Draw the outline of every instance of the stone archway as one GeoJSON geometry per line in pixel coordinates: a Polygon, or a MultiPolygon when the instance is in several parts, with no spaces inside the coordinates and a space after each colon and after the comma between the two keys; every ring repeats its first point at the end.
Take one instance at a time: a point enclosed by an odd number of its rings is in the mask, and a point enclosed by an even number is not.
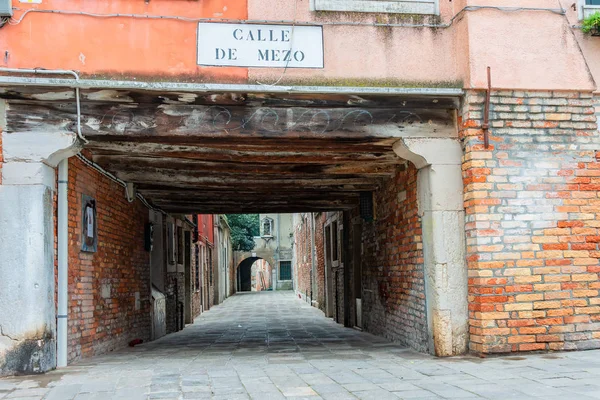
{"type": "Polygon", "coordinates": [[[261,258],[257,257],[248,257],[239,263],[236,268],[236,280],[237,282],[236,287],[238,292],[247,292],[251,291],[252,284],[251,279],[251,271],[253,263],[261,258]]]}
{"type": "Polygon", "coordinates": [[[269,261],[261,257],[249,257],[242,260],[236,267],[236,288],[238,292],[247,292],[257,290],[266,290],[266,289],[258,276],[256,276],[257,282],[253,282],[253,276],[255,272],[253,268],[258,260],[264,260],[268,268],[266,275],[263,275],[266,287],[272,287],[268,283],[270,282],[272,265],[269,261]],[[259,285],[260,289],[256,289],[259,285]]]}
{"type": "Polygon", "coordinates": [[[274,250],[270,248],[265,248],[246,252],[238,251],[234,252],[234,265],[236,266],[235,275],[236,282],[235,286],[237,292],[242,291],[240,281],[242,272],[241,271],[241,267],[251,269],[252,265],[256,260],[263,259],[274,268],[276,267],[274,250]]]}

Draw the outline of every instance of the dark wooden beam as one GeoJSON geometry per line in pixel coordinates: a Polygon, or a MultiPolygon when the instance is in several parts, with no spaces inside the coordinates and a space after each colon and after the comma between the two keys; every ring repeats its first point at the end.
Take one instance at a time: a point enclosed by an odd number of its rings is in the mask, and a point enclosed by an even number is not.
{"type": "MultiPolygon", "coordinates": [[[[161,196],[166,193],[174,193],[182,197],[194,195],[196,193],[205,193],[211,196],[225,196],[238,195],[242,192],[251,195],[257,195],[264,196],[268,189],[258,186],[245,186],[242,191],[239,187],[234,187],[207,185],[182,185],[177,182],[171,182],[170,184],[148,183],[137,183],[136,187],[138,191],[152,195],[161,196]]],[[[314,187],[285,186],[285,193],[291,196],[297,195],[314,196],[355,196],[358,190],[354,189],[345,189],[343,185],[322,185],[314,187]]]]}
{"type": "MultiPolygon", "coordinates": [[[[328,139],[394,137],[417,135],[432,135],[449,136],[456,133],[455,112],[446,110],[398,108],[350,108],[346,107],[328,108],[217,106],[127,103],[120,104],[108,103],[83,103],[82,108],[82,133],[91,139],[99,137],[112,138],[120,136],[135,137],[238,138],[284,137],[293,138],[324,138],[328,139]]],[[[58,103],[12,100],[7,117],[7,128],[8,132],[62,130],[74,120],[76,111],[73,101],[58,103]]]]}
{"type": "MultiPolygon", "coordinates": [[[[157,91],[125,90],[103,89],[81,89],[80,93],[83,102],[99,103],[130,103],[204,105],[208,106],[217,105],[238,105],[258,107],[392,107],[446,109],[458,109],[460,100],[451,96],[393,95],[318,94],[310,93],[248,93],[226,92],[200,93],[157,91]]],[[[0,98],[11,100],[33,100],[49,102],[57,102],[74,99],[74,90],[67,88],[56,88],[24,86],[0,87],[0,98]]]]}
{"type": "Polygon", "coordinates": [[[329,165],[335,163],[375,163],[383,165],[403,165],[405,161],[397,157],[393,152],[383,153],[346,153],[288,152],[283,151],[273,152],[255,152],[215,149],[211,150],[204,148],[196,148],[196,150],[182,151],[175,151],[155,149],[151,151],[137,149],[133,146],[129,152],[126,147],[119,150],[107,150],[99,146],[93,148],[94,161],[110,165],[113,161],[123,157],[166,158],[203,162],[254,163],[278,164],[303,166],[308,165],[329,165]]]}
{"type": "Polygon", "coordinates": [[[168,207],[168,206],[161,208],[166,212],[176,214],[235,214],[258,213],[286,213],[309,212],[323,212],[344,210],[352,208],[352,206],[348,207],[346,206],[338,208],[286,205],[288,206],[270,206],[268,207],[264,205],[254,206],[234,205],[236,206],[205,206],[201,208],[187,207],[168,207]]]}
{"type": "Polygon", "coordinates": [[[133,156],[128,157],[122,156],[118,157],[110,156],[95,156],[94,161],[102,165],[106,165],[115,170],[124,171],[144,169],[149,171],[160,170],[170,171],[175,169],[180,173],[192,172],[197,173],[203,172],[209,175],[217,176],[221,174],[238,174],[243,175],[252,174],[285,176],[301,174],[307,178],[315,174],[323,176],[332,175],[390,176],[394,171],[397,164],[377,162],[354,162],[323,164],[318,165],[312,164],[282,164],[226,161],[210,161],[190,160],[167,157],[157,158],[133,156]]]}
{"type": "Polygon", "coordinates": [[[375,178],[366,178],[359,176],[348,176],[344,175],[336,177],[327,176],[307,178],[306,175],[300,174],[294,176],[278,177],[265,177],[252,173],[244,175],[240,174],[230,176],[188,172],[183,174],[175,170],[167,172],[163,170],[150,171],[143,169],[126,171],[125,170],[109,170],[122,180],[135,183],[150,184],[173,185],[185,186],[192,185],[212,187],[236,187],[242,189],[248,187],[261,187],[267,190],[277,190],[278,188],[297,187],[327,188],[333,186],[341,186],[353,191],[368,190],[374,190],[380,185],[380,180],[375,178]]]}
{"type": "Polygon", "coordinates": [[[272,199],[276,200],[283,199],[308,200],[335,199],[353,201],[359,198],[359,192],[337,192],[316,190],[310,191],[299,189],[294,191],[276,192],[269,192],[248,188],[241,189],[204,190],[198,188],[185,190],[178,188],[170,188],[159,191],[155,190],[149,190],[137,188],[137,190],[145,196],[157,200],[164,200],[179,199],[197,201],[234,198],[242,201],[246,199],[252,200],[259,199],[272,199]]]}

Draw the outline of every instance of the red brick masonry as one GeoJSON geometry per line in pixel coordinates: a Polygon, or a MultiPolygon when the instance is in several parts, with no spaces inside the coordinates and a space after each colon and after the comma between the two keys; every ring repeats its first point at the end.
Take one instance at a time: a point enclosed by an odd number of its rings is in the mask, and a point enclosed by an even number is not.
{"type": "Polygon", "coordinates": [[[469,276],[470,340],[472,351],[484,353],[542,350],[565,350],[600,348],[599,248],[600,180],[600,163],[596,158],[600,145],[591,93],[563,92],[505,92],[493,92],[491,110],[491,149],[483,149],[481,127],[483,98],[481,94],[469,93],[466,98],[461,126],[465,149],[463,169],[464,173],[469,276]]]}
{"type": "Polygon", "coordinates": [[[103,176],[97,171],[86,166],[73,156],[69,161],[69,292],[68,338],[69,361],[102,353],[126,346],[129,341],[137,338],[148,340],[150,336],[150,279],[149,254],[144,249],[144,225],[148,220],[148,210],[137,200],[131,204],[126,200],[123,187],[103,176]],[[94,197],[97,202],[98,234],[98,251],[94,253],[81,252],[81,213],[82,193],[94,197]],[[139,296],[138,310],[136,308],[136,292],[139,296]]]}

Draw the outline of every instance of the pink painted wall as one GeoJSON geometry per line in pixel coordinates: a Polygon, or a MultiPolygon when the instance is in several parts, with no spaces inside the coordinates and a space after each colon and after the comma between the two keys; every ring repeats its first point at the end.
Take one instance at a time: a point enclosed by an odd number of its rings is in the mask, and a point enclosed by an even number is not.
{"type": "MultiPolygon", "coordinates": [[[[389,28],[362,26],[340,26],[324,25],[325,70],[287,69],[281,81],[313,83],[337,80],[351,85],[353,80],[369,79],[382,81],[429,82],[434,86],[437,82],[462,81],[465,88],[485,88],[487,66],[492,66],[493,85],[498,88],[520,89],[593,90],[595,86],[569,21],[565,16],[546,11],[529,11],[509,12],[487,9],[466,12],[454,20],[452,27],[440,29],[395,27],[389,28]]],[[[340,13],[310,13],[308,0],[298,0],[297,5],[292,2],[276,2],[261,0],[248,0],[248,19],[298,20],[318,24],[330,21],[368,24],[378,20],[376,15],[340,13]]],[[[440,0],[442,22],[447,23],[466,6],[487,6],[559,8],[558,2],[543,0],[458,0],[451,2],[440,0]]],[[[249,82],[269,82],[281,78],[282,71],[249,68],[249,82]]],[[[421,21],[402,20],[397,22],[416,23],[421,21]]],[[[571,5],[563,0],[565,9],[571,5]]]]}
{"type": "MultiPolygon", "coordinates": [[[[595,86],[587,69],[585,60],[566,17],[545,11],[517,12],[510,13],[492,10],[483,10],[470,13],[466,16],[469,32],[469,58],[470,78],[467,86],[473,88],[484,88],[487,80],[486,69],[488,65],[492,67],[494,88],[592,90],[595,86]]],[[[545,6],[557,7],[556,2],[545,2],[545,6]]]]}
{"type": "MultiPolygon", "coordinates": [[[[324,60],[325,68],[320,70],[296,69],[287,69],[282,81],[315,84],[337,81],[348,86],[357,86],[361,80],[377,81],[392,86],[398,81],[405,82],[409,87],[413,83],[456,81],[462,78],[459,68],[460,53],[456,51],[457,39],[454,29],[404,28],[375,27],[367,25],[381,20],[382,14],[320,12],[310,12],[308,0],[286,1],[248,0],[248,19],[299,21],[313,23],[317,25],[323,24],[324,44],[324,60]],[[327,22],[365,23],[363,26],[327,25],[327,22]]],[[[271,83],[280,78],[283,71],[279,69],[249,68],[249,82],[271,83]]],[[[389,22],[408,23],[433,22],[429,16],[414,21],[391,14],[389,22]]],[[[442,2],[444,15],[451,15],[453,11],[452,3],[442,2]]]]}
{"type": "MultiPolygon", "coordinates": [[[[578,43],[582,53],[586,59],[589,72],[597,83],[600,82],[600,37],[595,37],[581,33],[581,30],[575,29],[574,34],[578,43]]],[[[560,0],[562,7],[567,10],[567,17],[571,25],[579,25],[582,23],[578,19],[577,11],[572,9],[573,0],[560,0]]]]}

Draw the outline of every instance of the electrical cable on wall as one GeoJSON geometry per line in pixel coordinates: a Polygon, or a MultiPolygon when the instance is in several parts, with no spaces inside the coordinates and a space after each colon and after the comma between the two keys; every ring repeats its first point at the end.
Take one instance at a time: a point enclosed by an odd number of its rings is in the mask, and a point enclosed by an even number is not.
{"type": "MultiPolygon", "coordinates": [[[[132,18],[156,20],[175,20],[185,22],[233,22],[251,24],[261,23],[276,24],[292,24],[290,39],[290,53],[293,49],[295,29],[296,25],[314,25],[315,21],[297,21],[297,12],[298,0],[294,1],[294,16],[292,21],[247,20],[214,18],[193,18],[177,16],[150,15],[138,14],[122,14],[118,13],[106,14],[91,13],[80,11],[56,10],[30,9],[12,8],[16,11],[24,11],[22,15],[17,19],[8,17],[8,24],[13,25],[18,25],[30,12],[43,13],[85,16],[99,18],[132,18]]],[[[372,23],[328,21],[319,22],[320,25],[377,26],[375,27],[438,28],[449,28],[456,21],[460,19],[465,12],[470,12],[484,10],[494,10],[506,12],[537,11],[551,12],[560,15],[566,15],[566,11],[561,8],[512,7],[492,6],[466,6],[453,16],[448,23],[440,24],[408,24],[372,23]]],[[[285,76],[292,60],[289,58],[286,62],[284,69],[278,79],[271,83],[264,83],[257,80],[256,83],[262,86],[269,87],[277,86],[285,76]]],[[[78,134],[85,144],[87,142],[80,132],[80,120],[78,117],[78,134]]],[[[76,89],[77,94],[76,98],[79,110],[79,89],[76,89]]],[[[7,23],[5,17],[0,24],[0,28],[7,23]]]]}
{"type": "MultiPolygon", "coordinates": [[[[157,20],[174,20],[184,22],[214,22],[256,24],[284,24],[307,25],[316,25],[315,21],[266,20],[249,20],[217,18],[195,18],[165,15],[127,14],[115,13],[105,14],[66,10],[28,9],[24,9],[17,7],[13,7],[13,11],[24,11],[18,19],[11,18],[8,23],[10,25],[18,25],[30,13],[39,13],[84,16],[98,18],[127,18],[157,20]]],[[[438,24],[433,24],[423,23],[419,24],[401,23],[379,23],[375,22],[371,23],[346,21],[319,21],[318,25],[366,26],[387,27],[426,28],[449,28],[464,12],[473,12],[483,10],[495,10],[505,12],[522,12],[526,11],[549,12],[559,15],[566,15],[566,10],[559,8],[517,7],[491,6],[466,6],[458,12],[450,19],[448,23],[438,24]]]]}
{"type": "MultiPolygon", "coordinates": [[[[130,195],[127,188],[127,183],[106,170],[99,165],[92,161],[88,159],[80,153],[75,156],[88,166],[98,171],[99,173],[113,181],[125,187],[126,193],[127,198],[130,203],[134,201],[129,201],[130,195]]],[[[148,209],[159,212],[164,215],[167,215],[167,213],[161,209],[153,206],[148,203],[144,196],[137,192],[133,197],[134,200],[136,196],[148,209]]]]}
{"type": "MultiPolygon", "coordinates": [[[[293,52],[294,34],[296,24],[297,14],[297,8],[298,0],[294,0],[294,15],[291,32],[290,37],[290,50],[289,48],[290,54],[293,52]]],[[[291,61],[292,57],[290,56],[287,61],[283,71],[279,78],[273,83],[269,84],[262,83],[256,79],[256,83],[263,86],[277,86],[283,78],[287,71],[289,64],[291,61]]]]}

